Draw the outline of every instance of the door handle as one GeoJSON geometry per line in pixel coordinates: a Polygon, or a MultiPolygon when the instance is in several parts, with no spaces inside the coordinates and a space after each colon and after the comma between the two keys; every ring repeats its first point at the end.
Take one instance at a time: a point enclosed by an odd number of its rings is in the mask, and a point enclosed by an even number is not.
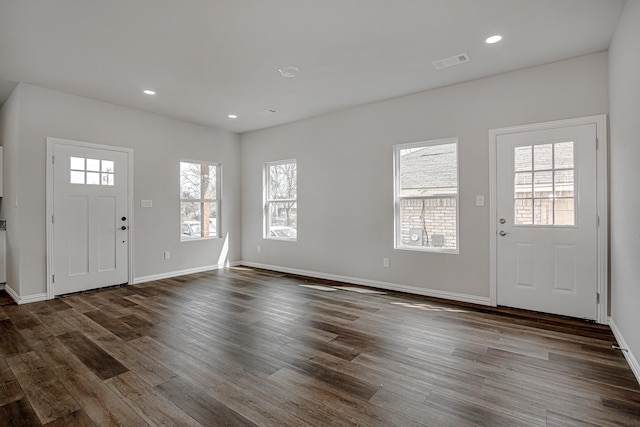
{"type": "Polygon", "coordinates": [[[503,230],[502,229],[499,233],[499,235],[503,237],[511,233],[508,233],[503,230]]]}
{"type": "Polygon", "coordinates": [[[127,230],[127,227],[123,225],[121,228],[121,230],[127,230]]]}

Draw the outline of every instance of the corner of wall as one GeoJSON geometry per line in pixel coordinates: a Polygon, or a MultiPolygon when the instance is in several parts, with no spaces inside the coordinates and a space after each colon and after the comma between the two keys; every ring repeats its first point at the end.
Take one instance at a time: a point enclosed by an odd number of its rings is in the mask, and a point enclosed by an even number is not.
{"type": "Polygon", "coordinates": [[[614,320],[610,317],[609,324],[611,329],[615,337],[619,347],[632,370],[639,384],[640,382],[640,364],[637,359],[635,355],[629,347],[628,344],[619,328],[617,326],[614,320]]]}
{"type": "Polygon", "coordinates": [[[0,218],[6,220],[8,225],[7,230],[6,266],[7,282],[6,290],[15,292],[14,300],[19,296],[20,290],[19,272],[20,246],[18,236],[19,223],[18,194],[19,181],[16,176],[19,153],[20,123],[20,110],[23,84],[18,84],[0,110],[0,143],[3,147],[2,181],[3,191],[3,196],[0,200],[0,218]]]}
{"type": "Polygon", "coordinates": [[[640,2],[627,0],[609,49],[609,88],[610,122],[609,168],[610,176],[610,247],[611,327],[622,348],[626,348],[624,354],[640,382],[640,366],[637,358],[640,354],[640,331],[637,326],[640,322],[640,265],[636,261],[640,251],[637,237],[640,232],[640,217],[629,213],[637,212],[640,207],[640,196],[637,190],[637,183],[640,178],[640,173],[637,167],[637,160],[640,155],[640,146],[637,142],[640,131],[640,122],[636,119],[640,113],[640,100],[637,95],[640,88],[637,77],[640,72],[640,51],[636,48],[640,37],[640,2]]]}

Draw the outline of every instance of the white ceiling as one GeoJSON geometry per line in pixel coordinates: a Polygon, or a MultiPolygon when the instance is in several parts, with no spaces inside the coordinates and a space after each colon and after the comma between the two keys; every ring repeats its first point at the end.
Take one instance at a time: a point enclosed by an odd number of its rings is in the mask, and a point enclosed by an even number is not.
{"type": "Polygon", "coordinates": [[[350,107],[544,63],[607,50],[624,4],[622,0],[111,0],[0,0],[0,104],[19,81],[237,132],[260,129],[350,107]],[[432,61],[466,52],[472,61],[445,70],[435,70],[432,61]],[[302,71],[298,78],[283,78],[277,70],[282,65],[298,65],[302,71]],[[496,45],[485,45],[484,38],[495,33],[503,34],[504,40],[496,45]],[[271,108],[279,113],[263,118],[256,113],[271,108]],[[146,87],[158,91],[154,98],[141,94],[146,87]],[[239,114],[238,120],[226,118],[229,113],[239,114]]]}

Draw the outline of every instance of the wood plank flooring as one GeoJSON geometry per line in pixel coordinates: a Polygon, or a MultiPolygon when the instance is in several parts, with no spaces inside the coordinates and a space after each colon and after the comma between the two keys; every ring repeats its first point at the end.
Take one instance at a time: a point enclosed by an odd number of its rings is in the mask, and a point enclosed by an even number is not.
{"type": "Polygon", "coordinates": [[[142,426],[146,425],[277,426],[640,426],[640,387],[620,352],[610,348],[615,341],[608,327],[575,320],[509,309],[498,309],[453,303],[399,293],[365,294],[340,290],[329,292],[298,285],[332,286],[341,284],[240,267],[79,294],[34,304],[0,306],[0,425],[142,426]]]}

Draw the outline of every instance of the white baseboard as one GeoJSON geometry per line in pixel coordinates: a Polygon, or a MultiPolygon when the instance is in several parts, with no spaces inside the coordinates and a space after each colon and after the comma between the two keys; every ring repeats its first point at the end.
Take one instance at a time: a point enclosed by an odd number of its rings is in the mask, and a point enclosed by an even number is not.
{"type": "Polygon", "coordinates": [[[36,294],[24,296],[19,296],[18,293],[13,290],[9,285],[5,285],[5,290],[10,297],[18,304],[20,305],[28,303],[43,301],[47,300],[47,294],[45,293],[36,294]]]}
{"type": "Polygon", "coordinates": [[[622,334],[612,318],[609,318],[609,325],[618,343],[618,346],[628,351],[622,351],[638,382],[640,383],[640,365],[637,358],[635,356],[631,351],[622,334]]]}
{"type": "Polygon", "coordinates": [[[0,285],[0,290],[4,290],[5,288],[5,284],[3,283],[1,284],[0,285]]]}
{"type": "Polygon", "coordinates": [[[241,262],[236,261],[231,263],[216,265],[212,265],[188,269],[174,271],[162,273],[160,274],[136,277],[133,280],[133,284],[136,284],[159,280],[185,275],[198,273],[220,269],[220,268],[231,267],[241,265],[241,262]]]}
{"type": "Polygon", "coordinates": [[[256,263],[247,261],[243,261],[238,264],[251,267],[316,278],[336,281],[361,285],[381,289],[397,291],[425,296],[490,306],[491,304],[490,298],[430,289],[421,288],[393,283],[353,277],[330,274],[318,272],[264,264],[256,263]]]}
{"type": "Polygon", "coordinates": [[[5,286],[5,290],[8,295],[18,304],[19,298],[17,294],[10,286],[6,285],[5,286]]]}

